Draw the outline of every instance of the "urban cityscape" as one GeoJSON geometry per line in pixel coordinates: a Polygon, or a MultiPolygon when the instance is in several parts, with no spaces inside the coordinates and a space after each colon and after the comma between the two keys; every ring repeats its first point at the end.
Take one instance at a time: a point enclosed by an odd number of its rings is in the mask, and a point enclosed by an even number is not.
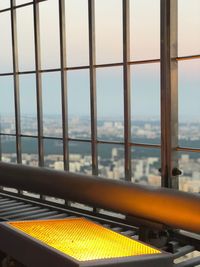
{"type": "MultiPolygon", "coordinates": [[[[69,171],[92,175],[92,170],[91,146],[90,141],[90,119],[85,117],[80,117],[76,116],[69,119],[69,137],[73,139],[82,139],[87,141],[69,141],[69,171]]],[[[138,147],[133,146],[132,151],[132,182],[160,186],[161,180],[159,171],[160,165],[160,148],[154,148],[138,147]]],[[[63,159],[62,128],[59,119],[55,116],[46,116],[44,123],[44,161],[45,167],[53,168],[59,170],[64,169],[63,159]],[[53,139],[48,137],[54,137],[53,139]]],[[[98,144],[98,160],[99,176],[112,179],[125,180],[124,167],[124,148],[122,144],[98,144]]],[[[199,153],[187,152],[178,152],[179,162],[179,167],[182,171],[182,175],[179,178],[179,190],[200,193],[200,157],[199,153]]],[[[32,116],[21,117],[21,125],[22,133],[25,137],[21,137],[22,143],[22,164],[34,166],[38,166],[37,139],[37,120],[32,116]]],[[[136,120],[131,123],[132,139],[133,143],[160,144],[160,122],[153,118],[147,120],[136,120]]],[[[8,134],[15,134],[15,128],[14,117],[7,115],[1,117],[1,133],[5,134],[1,136],[1,151],[2,161],[9,162],[16,162],[15,137],[8,134]]],[[[113,141],[123,142],[124,126],[122,120],[116,119],[102,119],[98,121],[98,140],[113,141]]],[[[197,122],[181,122],[179,125],[179,144],[184,147],[198,147],[198,143],[200,138],[200,124],[197,122]]]]}

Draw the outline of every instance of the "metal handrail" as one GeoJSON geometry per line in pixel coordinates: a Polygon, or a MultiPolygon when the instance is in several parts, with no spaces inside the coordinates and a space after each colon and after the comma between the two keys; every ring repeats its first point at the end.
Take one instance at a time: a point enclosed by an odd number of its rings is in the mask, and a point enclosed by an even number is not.
{"type": "Polygon", "coordinates": [[[107,179],[95,176],[89,176],[62,171],[59,171],[36,167],[23,166],[18,164],[0,163],[0,185],[4,186],[13,187],[22,190],[26,190],[42,194],[71,200],[98,207],[133,216],[160,223],[170,227],[186,230],[200,234],[200,196],[196,194],[192,194],[176,190],[156,187],[133,184],[129,182],[117,181],[107,179]]]}

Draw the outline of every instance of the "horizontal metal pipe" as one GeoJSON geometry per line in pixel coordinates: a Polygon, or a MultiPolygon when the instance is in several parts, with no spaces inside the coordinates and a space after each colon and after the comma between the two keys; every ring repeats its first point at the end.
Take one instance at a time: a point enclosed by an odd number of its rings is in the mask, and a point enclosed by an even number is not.
{"type": "MultiPolygon", "coordinates": [[[[160,59],[146,59],[148,60],[129,61],[128,62],[127,61],[128,65],[138,65],[158,63],[160,62],[160,59]]],[[[23,75],[30,74],[35,74],[35,70],[28,70],[26,71],[10,72],[6,72],[0,73],[0,76],[11,76],[15,74],[23,75]]],[[[121,62],[116,62],[112,63],[98,64],[94,65],[95,68],[97,68],[116,67],[123,66],[123,63],[121,62]]],[[[200,55],[198,54],[196,55],[192,55],[179,57],[173,58],[177,61],[182,61],[191,60],[200,59],[200,55]]],[[[85,69],[89,69],[89,65],[84,65],[86,66],[69,66],[64,68],[65,71],[81,70],[85,69]]],[[[39,70],[40,73],[44,73],[55,72],[61,71],[61,68],[54,68],[50,69],[43,69],[39,70]]],[[[0,11],[1,12],[10,11],[10,7],[9,9],[1,10],[0,11]]],[[[25,5],[29,5],[33,3],[28,3],[26,4],[22,4],[25,5]]],[[[14,9],[20,7],[18,6],[16,7],[14,7],[14,9]]],[[[47,0],[42,0],[45,1],[47,0]]]]}
{"type": "Polygon", "coordinates": [[[184,151],[187,152],[185,151],[189,152],[200,153],[200,148],[185,147],[177,147],[176,151],[184,151]]]}
{"type": "Polygon", "coordinates": [[[199,266],[200,262],[200,256],[196,257],[189,259],[186,261],[184,261],[180,263],[175,265],[177,267],[190,267],[199,266]]]}
{"type": "MultiPolygon", "coordinates": [[[[129,145],[133,147],[137,147],[152,148],[160,149],[161,145],[159,144],[154,144],[140,143],[130,142],[129,145]]],[[[124,142],[120,141],[114,141],[100,140],[96,140],[97,145],[98,144],[123,145],[124,145],[124,142]]],[[[70,137],[66,139],[69,141],[76,142],[82,142],[91,143],[92,141],[91,139],[73,138],[70,137]]],[[[48,136],[42,136],[43,139],[55,140],[59,140],[62,141],[63,139],[62,137],[48,136]]],[[[21,134],[18,136],[22,137],[33,138],[38,138],[38,136],[36,135],[31,135],[21,134]]],[[[1,133],[0,131],[0,136],[10,136],[14,137],[17,135],[15,134],[1,133]]],[[[184,148],[177,148],[177,152],[179,150],[184,151],[184,148]]],[[[196,152],[200,152],[200,149],[196,149],[196,152]]],[[[186,148],[187,151],[190,148],[186,148]]]]}
{"type": "MultiPolygon", "coordinates": [[[[33,5],[34,1],[30,2],[22,4],[17,5],[12,8],[16,9],[21,8],[31,5],[33,5]]],[[[7,12],[11,10],[11,9],[9,6],[8,8],[2,9],[1,8],[0,13],[7,12]]],[[[48,0],[37,0],[37,2],[43,2],[48,0]]]]}
{"type": "Polygon", "coordinates": [[[196,194],[191,194],[171,189],[153,187],[129,183],[121,181],[115,181],[94,176],[88,176],[61,171],[51,170],[43,168],[37,168],[7,163],[0,163],[0,185],[4,186],[13,187],[22,190],[26,190],[42,194],[70,200],[110,210],[164,224],[170,227],[186,230],[200,234],[200,196],[196,194]]]}

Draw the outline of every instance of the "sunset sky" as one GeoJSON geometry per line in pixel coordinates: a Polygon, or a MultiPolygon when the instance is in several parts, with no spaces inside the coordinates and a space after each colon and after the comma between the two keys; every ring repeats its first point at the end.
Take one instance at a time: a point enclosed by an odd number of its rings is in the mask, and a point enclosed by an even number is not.
{"type": "MultiPolygon", "coordinates": [[[[153,59],[160,57],[159,41],[160,35],[160,0],[130,0],[130,29],[131,39],[130,48],[131,60],[153,59]]],[[[105,63],[122,62],[122,19],[121,0],[95,0],[96,10],[96,63],[105,63]]],[[[150,64],[131,67],[132,114],[139,116],[152,116],[159,117],[160,103],[160,85],[159,64],[150,64]]],[[[87,0],[66,0],[67,60],[68,66],[88,65],[88,41],[87,0]]],[[[122,67],[97,69],[97,104],[99,117],[123,117],[123,102],[122,67]],[[110,104],[112,100],[112,108],[110,104]]],[[[40,4],[41,53],[42,65],[43,69],[59,67],[58,0],[49,0],[40,4]]],[[[178,56],[200,54],[200,19],[199,15],[200,5],[200,0],[178,0],[179,15],[178,24],[178,56]]],[[[180,116],[199,117],[200,109],[197,99],[200,99],[200,60],[179,62],[179,106],[180,116]]],[[[19,65],[20,70],[34,70],[34,51],[32,6],[28,6],[17,10],[19,65]]],[[[87,70],[80,71],[70,71],[68,75],[69,105],[69,114],[76,115],[89,115],[89,75],[87,70]],[[74,100],[78,105],[73,105],[74,100]]],[[[60,114],[60,73],[43,74],[43,98],[45,114],[60,114]]],[[[8,12],[0,14],[0,31],[1,35],[0,54],[0,72],[12,72],[11,36],[10,29],[10,17],[8,12]]],[[[36,112],[35,97],[35,75],[22,75],[20,79],[21,106],[23,114],[36,112]]],[[[13,105],[11,97],[12,89],[12,80],[7,77],[0,77],[0,93],[1,99],[7,99],[11,106],[13,105]]],[[[5,113],[8,109],[5,101],[1,101],[1,112],[5,113]]],[[[0,9],[7,7],[7,0],[0,0],[0,9]]],[[[17,5],[28,1],[16,0],[17,5]]]]}

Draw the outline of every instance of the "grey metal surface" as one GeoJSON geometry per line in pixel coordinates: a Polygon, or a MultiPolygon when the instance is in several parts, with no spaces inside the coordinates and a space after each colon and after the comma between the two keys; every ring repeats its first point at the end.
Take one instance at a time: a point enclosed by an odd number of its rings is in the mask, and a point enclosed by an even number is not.
{"type": "Polygon", "coordinates": [[[49,218],[47,219],[63,217],[64,218],[69,216],[67,213],[59,212],[53,209],[45,207],[41,205],[33,203],[31,203],[24,199],[25,200],[15,199],[16,198],[9,196],[11,197],[5,196],[0,194],[0,221],[3,220],[9,221],[16,220],[25,220],[34,219],[49,218]]]}
{"type": "Polygon", "coordinates": [[[136,228],[133,229],[133,227],[124,225],[124,222],[119,223],[119,222],[110,221],[109,218],[100,218],[100,216],[95,218],[93,213],[84,213],[84,210],[72,209],[63,205],[57,205],[54,203],[38,199],[32,199],[28,198],[28,199],[23,196],[16,195],[12,195],[8,192],[0,192],[0,221],[22,220],[49,219],[69,218],[80,217],[87,217],[97,222],[101,222],[102,225],[108,228],[115,230],[120,231],[126,235],[131,237],[136,235],[136,228]]]}
{"type": "Polygon", "coordinates": [[[187,259],[189,260],[180,263],[175,266],[177,267],[195,267],[193,266],[199,267],[200,265],[200,257],[194,257],[196,258],[187,259]]]}

